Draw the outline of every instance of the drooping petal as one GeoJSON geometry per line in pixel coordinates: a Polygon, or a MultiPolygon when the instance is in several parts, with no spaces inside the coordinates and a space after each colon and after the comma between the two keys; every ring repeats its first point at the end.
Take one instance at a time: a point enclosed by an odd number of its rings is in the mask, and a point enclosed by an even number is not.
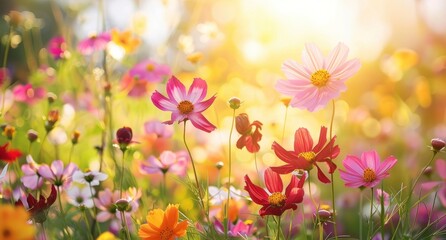
{"type": "Polygon", "coordinates": [[[281,145],[274,141],[272,145],[272,148],[278,158],[287,163],[293,163],[294,160],[298,158],[298,156],[292,152],[290,151],[285,150],[281,145]]]}
{"type": "Polygon", "coordinates": [[[188,223],[187,221],[183,221],[179,223],[178,223],[174,229],[173,229],[175,236],[180,237],[184,236],[186,234],[187,226],[188,228],[188,223]]]}
{"type": "Polygon", "coordinates": [[[294,165],[289,164],[285,164],[285,165],[273,167],[270,167],[273,171],[278,173],[281,174],[288,174],[292,172],[297,169],[294,165]]]}
{"type": "Polygon", "coordinates": [[[299,128],[295,133],[294,144],[294,148],[295,152],[299,154],[300,153],[312,151],[313,147],[313,140],[309,132],[306,128],[299,128]]]}
{"type": "Polygon", "coordinates": [[[206,81],[200,78],[194,78],[194,80],[190,87],[188,91],[187,98],[192,104],[194,104],[202,100],[206,96],[207,92],[207,86],[206,81]]]}
{"type": "Polygon", "coordinates": [[[323,172],[317,164],[313,164],[317,167],[318,179],[323,183],[330,183],[331,181],[327,178],[323,172]]]}
{"type": "Polygon", "coordinates": [[[184,100],[186,100],[186,90],[184,85],[174,76],[172,76],[168,81],[166,87],[166,91],[168,95],[171,100],[175,100],[177,104],[184,100]]]}
{"type": "Polygon", "coordinates": [[[211,123],[200,113],[193,113],[188,115],[189,119],[195,127],[199,129],[209,133],[216,129],[216,127],[211,123]]]}
{"type": "Polygon", "coordinates": [[[264,173],[264,176],[265,184],[267,188],[270,193],[278,192],[282,192],[283,188],[283,184],[279,174],[275,172],[270,168],[267,168],[264,173]]]}
{"type": "Polygon", "coordinates": [[[155,106],[164,111],[173,111],[177,109],[178,103],[174,102],[174,101],[167,98],[161,94],[157,91],[156,91],[152,94],[151,99],[152,101],[155,106]]]}
{"type": "Polygon", "coordinates": [[[288,196],[289,196],[290,192],[293,188],[297,188],[297,185],[299,182],[298,178],[296,176],[292,175],[291,178],[290,182],[287,187],[285,191],[285,195],[288,196]]]}
{"type": "Polygon", "coordinates": [[[256,203],[261,205],[265,205],[269,204],[268,199],[268,195],[265,190],[261,188],[258,186],[254,185],[248,176],[249,175],[245,175],[244,179],[246,184],[244,189],[248,192],[252,200],[256,203]]]}

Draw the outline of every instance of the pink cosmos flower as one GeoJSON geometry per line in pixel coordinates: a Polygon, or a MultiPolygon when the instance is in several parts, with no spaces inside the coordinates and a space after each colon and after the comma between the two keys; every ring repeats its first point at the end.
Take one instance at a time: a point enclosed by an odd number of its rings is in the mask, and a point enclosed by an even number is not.
{"type": "MultiPolygon", "coordinates": [[[[94,201],[96,205],[99,210],[97,217],[98,222],[105,222],[109,220],[116,221],[120,222],[119,217],[119,213],[117,209],[115,204],[120,198],[120,193],[118,190],[113,192],[108,188],[98,193],[98,198],[95,198],[94,201]]],[[[124,214],[131,216],[132,213],[136,212],[139,207],[138,201],[141,195],[139,194],[132,193],[133,189],[129,189],[129,191],[125,193],[125,198],[131,199],[130,204],[130,209],[124,214]]]]}
{"type": "Polygon", "coordinates": [[[23,185],[31,190],[35,190],[40,188],[43,184],[43,178],[39,176],[38,171],[40,165],[36,163],[33,159],[31,155],[27,155],[26,158],[27,162],[28,163],[21,166],[22,172],[23,170],[24,175],[21,179],[23,185]]]}
{"type": "Polygon", "coordinates": [[[168,126],[157,120],[152,120],[144,123],[144,129],[146,134],[154,134],[159,138],[168,138],[172,137],[173,134],[173,130],[172,126],[168,126]]]}
{"type": "Polygon", "coordinates": [[[160,173],[164,174],[168,172],[172,173],[179,176],[185,176],[187,168],[188,160],[189,158],[187,152],[181,151],[176,153],[169,151],[164,151],[158,158],[151,156],[144,162],[141,163],[140,167],[140,171],[144,174],[151,174],[160,173]]]}
{"type": "MultiPolygon", "coordinates": [[[[235,224],[231,222],[229,223],[228,228],[228,235],[231,237],[242,237],[247,238],[253,234],[255,229],[253,227],[253,223],[251,220],[243,221],[239,219],[235,224]]],[[[222,223],[217,219],[216,219],[214,223],[215,228],[219,233],[223,234],[224,232],[224,227],[222,223]]]]}
{"type": "Polygon", "coordinates": [[[152,94],[151,99],[155,106],[164,111],[171,111],[172,113],[170,121],[165,121],[166,124],[173,124],[176,120],[179,123],[183,121],[190,120],[195,127],[206,132],[212,132],[216,127],[205,118],[202,114],[203,111],[210,107],[216,98],[215,95],[208,99],[209,100],[202,101],[207,93],[207,84],[202,78],[195,78],[187,93],[184,85],[173,75],[168,81],[166,87],[168,98],[156,91],[152,94]]]}
{"type": "Polygon", "coordinates": [[[60,160],[56,160],[52,162],[51,167],[45,164],[40,166],[38,170],[38,174],[42,177],[49,181],[57,187],[62,186],[65,188],[69,186],[72,180],[72,176],[74,172],[74,171],[78,170],[78,167],[73,163],[69,163],[64,169],[64,163],[60,160]]]}
{"type": "Polygon", "coordinates": [[[60,36],[56,36],[56,37],[51,38],[49,42],[48,43],[48,50],[51,55],[57,60],[63,58],[66,49],[66,45],[65,40],[64,38],[60,36]]]}
{"type": "Polygon", "coordinates": [[[150,82],[160,82],[162,81],[164,77],[171,75],[171,71],[169,66],[167,65],[156,63],[155,61],[151,60],[145,60],[135,65],[129,72],[130,77],[150,82]]]}
{"type": "Polygon", "coordinates": [[[81,54],[86,55],[90,55],[94,52],[97,51],[101,51],[105,49],[107,44],[111,41],[111,37],[109,33],[102,33],[98,35],[93,35],[79,42],[78,46],[78,50],[81,54]]]}
{"type": "Polygon", "coordinates": [[[340,169],[340,177],[345,181],[345,186],[350,187],[368,187],[372,188],[376,186],[385,178],[389,175],[388,171],[396,164],[397,160],[394,156],[390,156],[382,162],[381,162],[377,152],[373,150],[374,151],[370,151],[362,153],[360,158],[355,156],[349,155],[343,160],[343,165],[345,170],[340,169]]]}
{"type": "Polygon", "coordinates": [[[46,96],[46,91],[45,89],[40,87],[36,88],[34,88],[31,84],[28,84],[24,85],[17,85],[13,90],[14,99],[20,102],[24,102],[30,105],[34,104],[35,103],[46,96]]]}
{"type": "Polygon", "coordinates": [[[442,205],[446,208],[446,161],[442,159],[438,159],[435,163],[435,168],[439,177],[441,178],[441,181],[434,181],[426,182],[421,185],[423,190],[430,191],[435,187],[439,187],[438,192],[438,196],[442,205]]]}
{"type": "Polygon", "coordinates": [[[346,91],[345,81],[356,73],[360,67],[359,59],[347,60],[349,48],[340,42],[329,54],[326,58],[323,56],[319,48],[313,44],[306,44],[302,57],[303,64],[301,65],[292,60],[285,61],[282,66],[282,70],[287,78],[287,80],[279,80],[275,87],[278,92],[285,95],[292,96],[290,105],[297,108],[307,109],[312,112],[320,109],[326,105],[329,101],[339,96],[340,92],[346,91]]]}

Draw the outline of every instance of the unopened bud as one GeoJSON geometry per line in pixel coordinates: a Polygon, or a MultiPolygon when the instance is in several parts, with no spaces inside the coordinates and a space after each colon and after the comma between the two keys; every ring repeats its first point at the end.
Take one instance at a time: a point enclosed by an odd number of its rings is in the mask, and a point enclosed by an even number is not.
{"type": "Polygon", "coordinates": [[[219,170],[223,168],[224,167],[224,163],[221,161],[220,161],[216,163],[216,168],[219,170]]]}
{"type": "Polygon", "coordinates": [[[14,136],[16,131],[14,127],[10,125],[6,125],[3,130],[3,134],[10,140],[12,140],[13,136],[14,136]]]}
{"type": "Polygon", "coordinates": [[[283,98],[282,97],[280,101],[287,107],[289,106],[291,99],[292,98],[286,97],[283,98]]]}
{"type": "Polygon", "coordinates": [[[124,212],[125,211],[129,208],[130,205],[128,201],[124,199],[118,199],[120,200],[116,201],[115,205],[118,211],[124,212]]]}
{"type": "Polygon", "coordinates": [[[73,145],[78,143],[79,138],[80,136],[80,132],[75,130],[73,133],[72,138],[71,140],[73,145]]]}
{"type": "Polygon", "coordinates": [[[28,129],[27,136],[28,139],[31,143],[37,140],[38,138],[38,134],[35,130],[31,129],[29,131],[28,129]]]}
{"type": "Polygon", "coordinates": [[[435,138],[431,140],[431,144],[434,152],[436,152],[440,151],[445,147],[446,143],[445,141],[439,138],[435,138]]]}
{"type": "Polygon", "coordinates": [[[49,104],[50,104],[54,103],[57,99],[57,95],[51,92],[48,92],[47,95],[47,99],[49,104]]]}
{"type": "Polygon", "coordinates": [[[433,170],[431,166],[430,166],[426,167],[426,168],[423,172],[423,173],[426,177],[430,178],[430,177],[432,174],[433,170]]]}
{"type": "Polygon", "coordinates": [[[235,110],[239,108],[240,108],[241,103],[240,99],[236,97],[231,97],[233,98],[230,98],[228,102],[229,102],[230,108],[234,109],[235,110]]]}

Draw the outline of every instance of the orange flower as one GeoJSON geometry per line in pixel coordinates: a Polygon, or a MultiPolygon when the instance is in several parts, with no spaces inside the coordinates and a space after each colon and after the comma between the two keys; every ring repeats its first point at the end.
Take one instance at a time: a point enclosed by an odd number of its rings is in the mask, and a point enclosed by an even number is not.
{"type": "Polygon", "coordinates": [[[0,222],[1,220],[0,228],[0,240],[31,240],[35,236],[36,230],[32,224],[28,224],[29,214],[23,207],[17,207],[9,205],[0,205],[0,222]]]}
{"type": "Polygon", "coordinates": [[[132,52],[139,46],[141,42],[139,38],[135,37],[130,30],[120,32],[114,28],[111,32],[112,42],[121,47],[128,53],[132,52]]]}
{"type": "Polygon", "coordinates": [[[165,211],[161,209],[155,209],[149,212],[146,217],[147,221],[147,224],[142,224],[138,232],[139,237],[144,240],[154,239],[167,240],[172,240],[177,237],[181,237],[185,235],[188,225],[187,221],[183,221],[178,224],[179,213],[178,209],[178,205],[169,204],[165,211]]]}

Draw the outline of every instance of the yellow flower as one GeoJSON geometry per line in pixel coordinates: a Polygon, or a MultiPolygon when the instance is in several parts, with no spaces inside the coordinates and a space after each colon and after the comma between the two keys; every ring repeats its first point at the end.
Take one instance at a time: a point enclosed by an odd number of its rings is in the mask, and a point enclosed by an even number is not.
{"type": "Polygon", "coordinates": [[[9,205],[0,205],[0,240],[32,240],[35,234],[35,229],[33,225],[28,224],[29,215],[27,211],[22,207],[17,207],[9,205]]]}
{"type": "Polygon", "coordinates": [[[110,232],[107,231],[105,232],[98,236],[99,237],[95,240],[116,240],[119,239],[114,236],[116,235],[114,235],[110,232]]]}
{"type": "Polygon", "coordinates": [[[169,204],[165,211],[161,209],[156,209],[152,210],[146,215],[147,224],[142,224],[138,232],[139,237],[144,240],[154,239],[165,240],[172,240],[177,237],[181,237],[185,235],[188,225],[187,221],[183,221],[178,224],[179,213],[178,208],[178,204],[175,205],[169,204]]]}
{"type": "Polygon", "coordinates": [[[200,61],[203,56],[204,55],[200,52],[195,52],[191,54],[190,53],[187,57],[187,60],[192,63],[195,64],[199,61],[200,61]]]}
{"type": "Polygon", "coordinates": [[[130,30],[120,32],[114,28],[111,32],[112,42],[121,47],[128,53],[132,52],[139,46],[141,42],[139,38],[135,37],[130,30]]]}

